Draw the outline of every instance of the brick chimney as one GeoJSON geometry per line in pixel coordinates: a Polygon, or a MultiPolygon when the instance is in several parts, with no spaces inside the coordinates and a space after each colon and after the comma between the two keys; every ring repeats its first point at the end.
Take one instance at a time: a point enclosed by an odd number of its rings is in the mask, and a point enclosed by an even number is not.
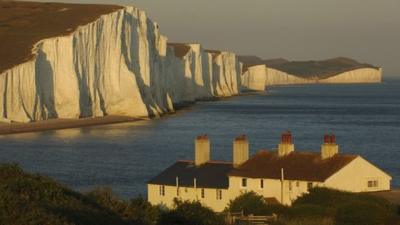
{"type": "Polygon", "coordinates": [[[336,143],[336,136],[334,135],[325,135],[324,138],[324,142],[321,147],[321,157],[323,160],[326,159],[330,158],[339,153],[339,147],[336,143]]]}
{"type": "Polygon", "coordinates": [[[197,136],[197,137],[195,140],[195,165],[198,166],[199,166],[210,161],[210,142],[208,137],[205,133],[204,135],[197,136]]]}
{"type": "Polygon", "coordinates": [[[281,142],[278,146],[278,156],[282,157],[287,155],[294,151],[294,146],[291,132],[289,130],[281,135],[281,142]]]}
{"type": "Polygon", "coordinates": [[[247,161],[249,158],[249,143],[247,138],[246,135],[242,135],[237,137],[236,137],[234,141],[233,142],[233,165],[235,168],[247,161]]]}

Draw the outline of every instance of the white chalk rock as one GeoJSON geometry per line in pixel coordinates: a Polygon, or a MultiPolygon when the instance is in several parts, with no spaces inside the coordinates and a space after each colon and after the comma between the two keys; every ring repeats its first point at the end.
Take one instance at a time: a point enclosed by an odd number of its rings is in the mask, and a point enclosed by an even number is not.
{"type": "Polygon", "coordinates": [[[328,78],[319,80],[319,83],[337,83],[335,84],[344,83],[378,83],[382,82],[382,68],[377,69],[371,68],[361,68],[363,69],[358,69],[342,73],[339,74],[328,78]]]}
{"type": "Polygon", "coordinates": [[[197,99],[234,95],[238,94],[240,83],[240,64],[234,54],[225,52],[213,58],[211,54],[206,52],[197,44],[187,45],[191,48],[183,58],[176,57],[173,47],[167,46],[167,38],[161,35],[157,24],[149,20],[144,12],[134,7],[125,7],[124,9],[102,16],[97,20],[89,24],[79,27],[69,35],[60,37],[54,37],[40,41],[33,50],[35,57],[30,61],[16,66],[1,73],[0,78],[0,121],[11,121],[26,122],[57,118],[101,117],[107,115],[119,115],[137,117],[157,116],[174,110],[173,105],[185,102],[193,102],[197,99]]]}
{"type": "Polygon", "coordinates": [[[245,89],[253,91],[265,91],[267,75],[266,76],[267,70],[266,72],[267,69],[265,65],[259,65],[257,66],[253,66],[248,68],[246,72],[242,75],[242,87],[245,89]]]}

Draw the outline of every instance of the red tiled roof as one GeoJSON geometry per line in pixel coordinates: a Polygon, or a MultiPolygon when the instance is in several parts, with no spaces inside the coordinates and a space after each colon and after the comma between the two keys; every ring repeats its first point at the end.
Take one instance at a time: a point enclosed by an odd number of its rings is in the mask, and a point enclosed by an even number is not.
{"type": "Polygon", "coordinates": [[[321,154],[316,152],[293,152],[286,156],[280,157],[275,152],[261,151],[237,168],[234,169],[227,175],[232,176],[246,177],[253,178],[260,178],[281,179],[281,168],[284,168],[284,179],[291,180],[318,181],[324,181],[338,171],[344,167],[359,156],[355,155],[343,154],[338,154],[330,158],[322,160],[321,158],[321,154]]]}

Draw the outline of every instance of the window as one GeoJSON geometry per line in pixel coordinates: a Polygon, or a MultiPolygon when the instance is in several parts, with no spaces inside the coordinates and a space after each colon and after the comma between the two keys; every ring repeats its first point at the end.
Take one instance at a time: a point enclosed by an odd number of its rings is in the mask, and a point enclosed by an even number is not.
{"type": "Polygon", "coordinates": [[[376,180],[369,180],[368,183],[368,187],[371,188],[378,187],[378,181],[376,180]]]}
{"type": "Polygon", "coordinates": [[[292,181],[289,181],[289,191],[292,191],[292,181]]]}
{"type": "Polygon", "coordinates": [[[205,190],[203,189],[201,189],[201,198],[205,198],[205,190]]]}
{"type": "Polygon", "coordinates": [[[188,191],[188,188],[185,187],[185,193],[189,192],[188,191]]]}
{"type": "Polygon", "coordinates": [[[260,188],[263,189],[264,187],[264,180],[262,178],[260,181],[260,188]]]}
{"type": "Polygon", "coordinates": [[[300,186],[300,182],[298,180],[296,183],[296,187],[299,187],[300,186]]]}
{"type": "Polygon", "coordinates": [[[177,193],[176,194],[178,198],[180,195],[180,190],[178,186],[177,191],[177,193]]]}
{"type": "Polygon", "coordinates": [[[246,178],[242,178],[242,187],[247,187],[247,179],[246,178]]]}
{"type": "Polygon", "coordinates": [[[161,185],[159,188],[159,193],[161,196],[165,196],[165,186],[161,185]]]}
{"type": "Polygon", "coordinates": [[[309,189],[313,188],[313,183],[312,182],[308,182],[307,185],[307,189],[309,189]]]}
{"type": "Polygon", "coordinates": [[[216,198],[217,200],[221,200],[222,198],[222,190],[217,189],[216,192],[216,198]]]}

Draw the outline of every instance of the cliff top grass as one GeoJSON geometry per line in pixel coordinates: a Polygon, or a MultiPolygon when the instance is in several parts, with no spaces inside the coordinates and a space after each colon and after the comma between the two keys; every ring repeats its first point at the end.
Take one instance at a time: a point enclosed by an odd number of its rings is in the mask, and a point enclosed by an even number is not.
{"type": "Polygon", "coordinates": [[[107,14],[123,8],[121,6],[109,5],[70,4],[58,3],[48,3],[9,1],[0,1],[0,73],[17,65],[28,61],[33,58],[32,50],[35,44],[41,40],[53,37],[66,35],[70,33],[80,26],[93,22],[102,15],[107,14]]]}
{"type": "Polygon", "coordinates": [[[363,68],[368,68],[377,69],[379,68],[370,64],[362,63],[352,59],[344,57],[339,57],[325,60],[317,61],[313,60],[307,61],[290,61],[281,58],[265,60],[255,56],[240,56],[239,59],[244,65],[244,70],[252,66],[257,65],[261,65],[263,64],[270,68],[285,72],[289,74],[305,78],[327,78],[345,72],[363,68]]]}

